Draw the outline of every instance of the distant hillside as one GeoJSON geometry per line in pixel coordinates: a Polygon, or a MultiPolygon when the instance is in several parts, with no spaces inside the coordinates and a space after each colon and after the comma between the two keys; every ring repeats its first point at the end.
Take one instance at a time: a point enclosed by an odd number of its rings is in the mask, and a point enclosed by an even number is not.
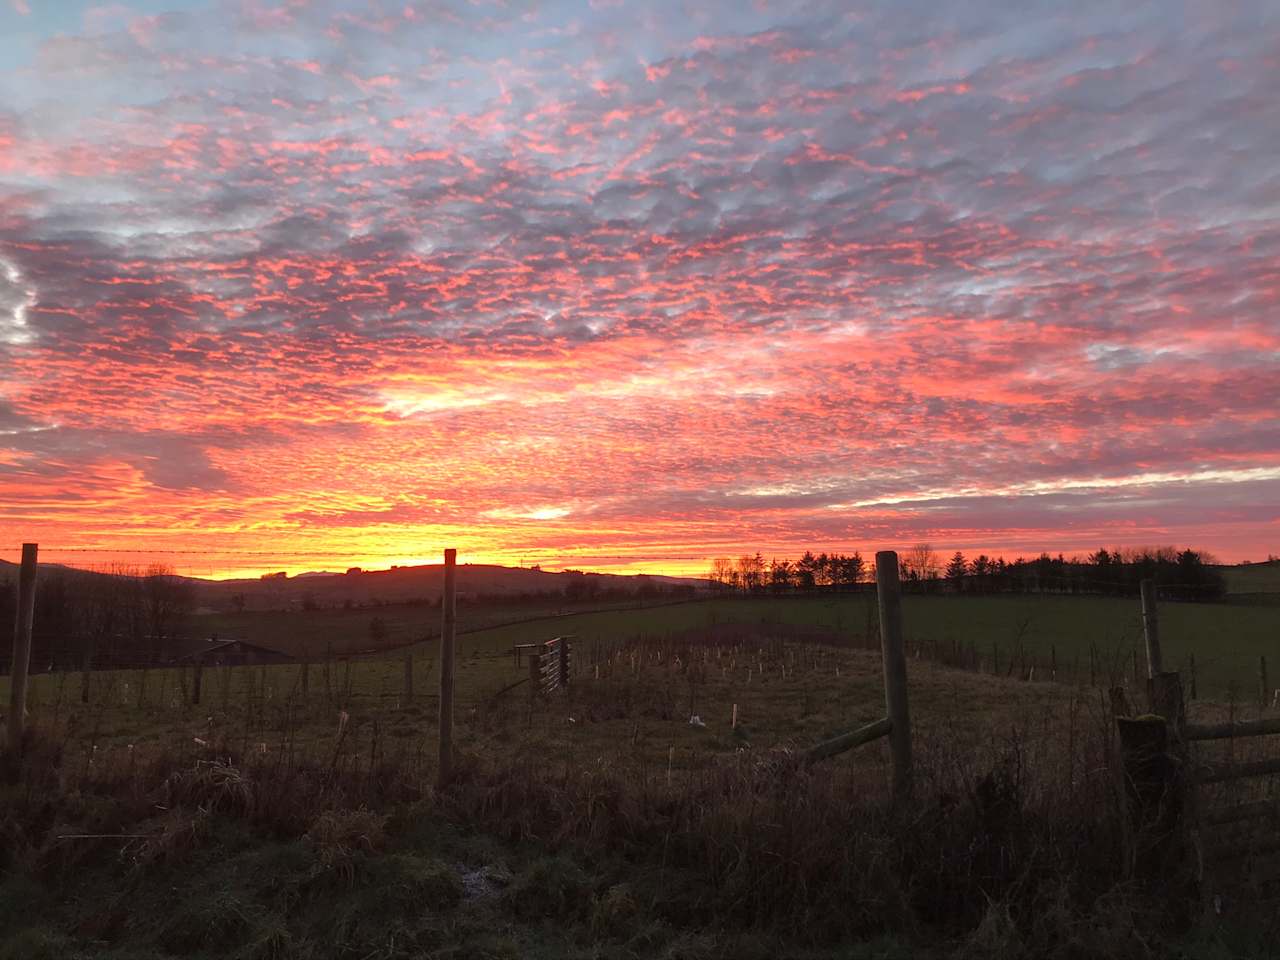
{"type": "Polygon", "coordinates": [[[1239,594],[1280,593],[1280,561],[1265,562],[1225,566],[1219,568],[1226,580],[1228,593],[1239,594]]]}
{"type": "MultiPolygon", "coordinates": [[[[212,610],[273,610],[297,608],[336,608],[410,602],[438,602],[443,589],[443,564],[436,564],[377,571],[354,570],[347,573],[306,573],[291,577],[281,575],[219,581],[182,577],[195,590],[197,607],[212,610]]],[[[594,596],[700,590],[708,585],[704,580],[653,575],[615,575],[572,571],[557,572],[479,564],[460,564],[457,569],[457,587],[460,599],[499,598],[560,594],[583,600],[594,596]]],[[[16,579],[17,565],[0,560],[0,582],[16,579]]],[[[93,577],[99,574],[76,571],[75,576],[93,577]]],[[[43,568],[70,571],[54,564],[43,568]]]]}

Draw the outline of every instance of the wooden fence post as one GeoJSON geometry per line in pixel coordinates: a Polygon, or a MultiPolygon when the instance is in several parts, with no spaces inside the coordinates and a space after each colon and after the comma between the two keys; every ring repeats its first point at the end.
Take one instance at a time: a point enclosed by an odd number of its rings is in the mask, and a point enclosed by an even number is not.
{"type": "Polygon", "coordinates": [[[558,657],[559,679],[559,683],[564,686],[568,685],[570,678],[570,647],[568,637],[561,637],[559,643],[558,657]]]}
{"type": "Polygon", "coordinates": [[[913,780],[911,738],[907,691],[907,671],[903,637],[898,558],[895,551],[880,551],[876,556],[878,609],[880,623],[887,717],[890,722],[889,740],[893,764],[893,793],[895,804],[903,805],[910,801],[913,780]]]}
{"type": "Polygon", "coordinates": [[[1134,865],[1139,878],[1152,881],[1171,866],[1169,854],[1174,853],[1184,798],[1178,780],[1178,763],[1171,750],[1170,729],[1164,718],[1152,716],[1140,718],[1117,718],[1121,754],[1136,848],[1134,865]]]}
{"type": "Polygon", "coordinates": [[[456,549],[450,548],[444,551],[444,581],[442,601],[442,624],[439,714],[439,762],[438,783],[442,788],[450,781],[453,771],[453,739],[456,608],[456,549]]]}
{"type": "Polygon", "coordinates": [[[1162,717],[1169,723],[1174,743],[1179,744],[1182,739],[1182,729],[1185,723],[1185,707],[1180,675],[1175,672],[1157,674],[1148,680],[1148,697],[1152,713],[1162,717]]]}
{"type": "Polygon", "coordinates": [[[1159,637],[1155,582],[1150,579],[1143,579],[1140,586],[1142,611],[1148,666],[1148,679],[1163,672],[1162,658],[1159,637]]]}
{"type": "Polygon", "coordinates": [[[544,647],[540,647],[529,653],[529,662],[531,698],[536,698],[541,691],[542,683],[542,664],[544,647]]]}
{"type": "Polygon", "coordinates": [[[1109,701],[1111,708],[1113,717],[1118,718],[1129,717],[1133,714],[1130,706],[1123,686],[1114,686],[1109,689],[1109,701]]]}
{"type": "Polygon", "coordinates": [[[8,748],[15,755],[20,755],[22,751],[34,607],[37,567],[38,545],[34,543],[23,543],[19,576],[18,599],[11,669],[11,689],[8,728],[8,748]]]}

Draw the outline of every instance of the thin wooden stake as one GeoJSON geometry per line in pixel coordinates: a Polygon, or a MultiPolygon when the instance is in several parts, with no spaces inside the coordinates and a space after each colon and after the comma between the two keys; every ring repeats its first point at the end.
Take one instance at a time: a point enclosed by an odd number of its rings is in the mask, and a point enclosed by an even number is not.
{"type": "Polygon", "coordinates": [[[454,754],[453,749],[456,607],[456,549],[450,548],[444,551],[444,582],[442,602],[442,625],[439,712],[439,762],[438,783],[442,788],[452,779],[454,754]]]}
{"type": "Polygon", "coordinates": [[[1142,611],[1148,666],[1148,679],[1163,672],[1161,650],[1159,638],[1155,582],[1150,579],[1143,579],[1140,584],[1142,611]]]}
{"type": "Polygon", "coordinates": [[[19,757],[22,751],[32,633],[37,567],[38,545],[34,543],[23,543],[19,576],[18,599],[11,670],[10,708],[8,726],[8,747],[12,754],[19,757]]]}
{"type": "Polygon", "coordinates": [[[893,764],[893,791],[895,803],[901,805],[909,803],[913,782],[911,735],[907,691],[907,672],[903,636],[898,559],[895,551],[880,551],[876,556],[878,611],[880,621],[887,718],[891,725],[889,740],[893,764]]]}

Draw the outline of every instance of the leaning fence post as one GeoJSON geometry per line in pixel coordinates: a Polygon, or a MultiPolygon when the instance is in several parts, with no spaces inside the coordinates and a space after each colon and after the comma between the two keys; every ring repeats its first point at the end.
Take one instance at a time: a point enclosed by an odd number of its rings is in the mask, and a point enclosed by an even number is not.
{"type": "Polygon", "coordinates": [[[1150,579],[1143,579],[1140,585],[1142,613],[1148,665],[1148,678],[1152,678],[1163,672],[1162,658],[1158,630],[1158,623],[1155,582],[1150,579]]]}
{"type": "Polygon", "coordinates": [[[897,805],[909,802],[913,780],[910,724],[907,693],[907,670],[903,638],[898,557],[895,551],[881,551],[876,554],[877,588],[887,715],[891,725],[889,738],[893,767],[893,795],[897,805]]]}
{"type": "Polygon", "coordinates": [[[28,676],[31,647],[37,565],[38,545],[34,543],[23,543],[19,576],[18,599],[11,670],[10,709],[8,727],[8,747],[13,754],[20,755],[22,751],[28,676]]]}
{"type": "Polygon", "coordinates": [[[452,777],[453,767],[453,721],[455,658],[456,600],[456,549],[450,548],[444,551],[444,581],[442,601],[442,624],[439,714],[439,765],[438,782],[440,786],[446,785],[452,777]]]}

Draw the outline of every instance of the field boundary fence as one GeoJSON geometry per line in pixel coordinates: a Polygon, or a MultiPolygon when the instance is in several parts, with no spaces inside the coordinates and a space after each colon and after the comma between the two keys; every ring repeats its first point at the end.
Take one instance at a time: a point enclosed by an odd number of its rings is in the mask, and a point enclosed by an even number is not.
{"type": "MultiPolygon", "coordinates": [[[[1280,852],[1280,753],[1269,751],[1259,738],[1280,736],[1280,715],[1212,722],[1188,720],[1186,691],[1181,672],[1163,670],[1155,585],[1144,580],[1141,595],[1147,670],[1147,713],[1137,716],[1120,687],[1111,690],[1125,787],[1133,827],[1131,855],[1138,870],[1156,871],[1181,857],[1194,856],[1202,883],[1201,899],[1210,896],[1208,875],[1218,865],[1280,852]],[[1260,840],[1256,833],[1242,841],[1229,835],[1236,827],[1259,824],[1273,828],[1270,837],[1260,840]],[[1251,744],[1256,755],[1243,759],[1237,754],[1251,744]]],[[[1259,705],[1263,709],[1276,703],[1269,690],[1266,659],[1259,658],[1259,705]]]]}

